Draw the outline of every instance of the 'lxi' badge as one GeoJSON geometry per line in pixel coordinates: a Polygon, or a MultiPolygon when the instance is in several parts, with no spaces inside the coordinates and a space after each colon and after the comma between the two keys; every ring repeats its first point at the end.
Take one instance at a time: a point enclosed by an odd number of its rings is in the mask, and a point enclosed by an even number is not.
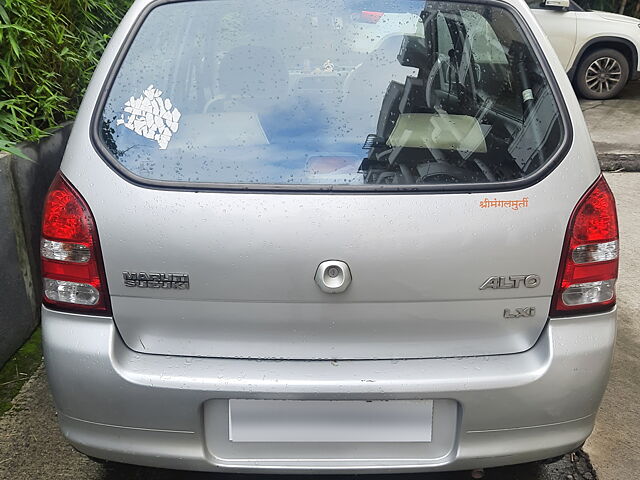
{"type": "Polygon", "coordinates": [[[522,308],[515,308],[513,312],[508,308],[504,309],[504,318],[512,318],[531,317],[535,316],[535,307],[526,307],[522,308]]]}

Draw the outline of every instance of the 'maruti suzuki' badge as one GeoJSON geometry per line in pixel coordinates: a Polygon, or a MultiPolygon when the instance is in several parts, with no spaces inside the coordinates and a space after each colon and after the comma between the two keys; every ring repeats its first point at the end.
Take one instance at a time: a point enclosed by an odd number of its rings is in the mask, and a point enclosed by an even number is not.
{"type": "Polygon", "coordinates": [[[124,284],[128,287],[151,288],[178,289],[189,289],[189,275],[186,273],[158,273],[136,272],[125,272],[123,274],[124,284]]]}

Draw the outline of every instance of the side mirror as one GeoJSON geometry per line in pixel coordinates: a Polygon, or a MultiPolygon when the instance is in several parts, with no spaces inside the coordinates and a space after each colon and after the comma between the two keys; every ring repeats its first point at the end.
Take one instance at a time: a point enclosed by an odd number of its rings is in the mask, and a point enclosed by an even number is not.
{"type": "Polygon", "coordinates": [[[546,8],[561,9],[568,9],[570,6],[570,0],[544,0],[544,5],[546,8]]]}

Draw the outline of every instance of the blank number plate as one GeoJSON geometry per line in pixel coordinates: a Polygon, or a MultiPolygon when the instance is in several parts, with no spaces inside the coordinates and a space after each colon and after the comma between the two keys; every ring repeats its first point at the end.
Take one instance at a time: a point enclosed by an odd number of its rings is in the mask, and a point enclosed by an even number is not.
{"type": "Polygon", "coordinates": [[[229,404],[229,440],[233,442],[355,442],[360,443],[383,442],[431,442],[433,406],[432,400],[353,401],[311,401],[230,399],[229,404]]]}

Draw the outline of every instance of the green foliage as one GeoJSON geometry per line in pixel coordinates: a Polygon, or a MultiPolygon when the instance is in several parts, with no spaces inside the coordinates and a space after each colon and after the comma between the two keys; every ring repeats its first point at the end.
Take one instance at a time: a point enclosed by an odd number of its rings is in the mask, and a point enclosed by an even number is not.
{"type": "Polygon", "coordinates": [[[11,401],[19,391],[23,384],[26,382],[41,363],[42,359],[41,334],[41,329],[38,328],[31,337],[0,370],[0,415],[10,409],[12,405],[11,401]]]}
{"type": "Polygon", "coordinates": [[[0,150],[9,150],[13,142],[27,140],[32,141],[46,135],[46,131],[64,121],[74,117],[89,80],[109,37],[133,0],[0,0],[0,150]]]}

